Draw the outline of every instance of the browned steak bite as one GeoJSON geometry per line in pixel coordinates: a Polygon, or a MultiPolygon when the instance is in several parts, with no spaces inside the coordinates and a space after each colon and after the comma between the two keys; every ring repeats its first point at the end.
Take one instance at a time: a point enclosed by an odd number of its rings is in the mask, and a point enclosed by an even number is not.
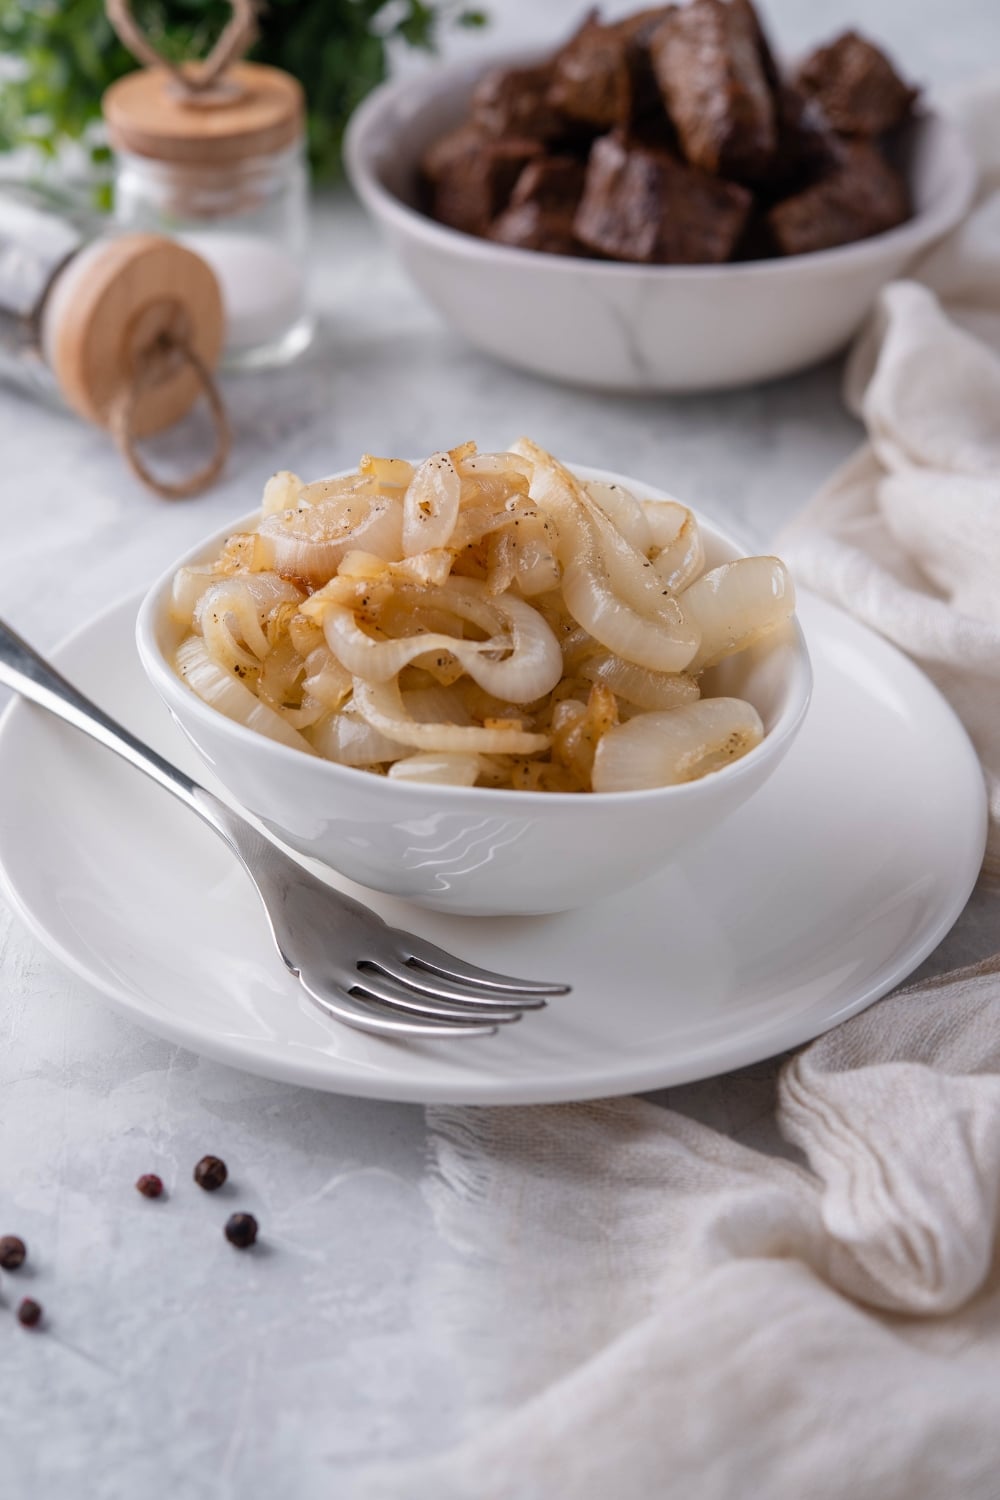
{"type": "Polygon", "coordinates": [[[647,37],[674,7],[669,6],[646,10],[615,24],[602,24],[594,11],[555,57],[549,101],[567,120],[601,131],[628,124],[635,115],[658,103],[646,43],[647,37]]]}
{"type": "Polygon", "coordinates": [[[775,153],[777,140],[775,106],[765,73],[757,19],[749,6],[720,0],[692,0],[691,4],[666,16],[652,37],[649,46],[656,78],[688,161],[708,172],[751,182],[765,175],[775,153]]]}
{"type": "Polygon", "coordinates": [[[743,229],[752,201],[751,193],[736,184],[722,182],[688,166],[665,150],[627,145],[617,133],[597,140],[591,150],[583,196],[574,221],[575,236],[587,247],[603,255],[633,262],[690,264],[726,261],[730,257],[743,229]]]}
{"type": "Polygon", "coordinates": [[[585,163],[568,156],[548,156],[531,162],[522,170],[511,196],[511,206],[535,202],[547,209],[574,212],[582,194],[585,176],[585,163]]]}
{"type": "Polygon", "coordinates": [[[771,237],[779,253],[787,255],[808,253],[854,242],[891,229],[908,218],[909,206],[905,183],[873,144],[863,140],[846,144],[844,163],[810,188],[776,205],[767,215],[771,237]]]}
{"type": "Polygon", "coordinates": [[[742,13],[742,23],[755,40],[762,70],[766,81],[772,92],[776,91],[782,83],[782,72],[778,64],[762,21],[751,0],[730,0],[731,8],[742,13]]]}
{"type": "Polygon", "coordinates": [[[506,205],[513,187],[525,165],[542,151],[537,141],[513,139],[493,140],[484,138],[476,129],[467,126],[451,133],[434,144],[422,159],[421,171],[428,211],[440,222],[472,234],[485,235],[494,219],[506,205]]]}
{"type": "Polygon", "coordinates": [[[833,129],[841,133],[867,136],[880,134],[900,124],[909,112],[919,92],[904,83],[881,50],[854,31],[848,31],[828,45],[818,49],[801,64],[795,78],[797,88],[820,103],[833,129]]]}
{"type": "Polygon", "coordinates": [[[550,156],[531,162],[524,168],[514,188],[508,207],[493,224],[489,237],[500,243],[552,253],[578,255],[584,252],[574,233],[573,219],[583,188],[585,170],[583,164],[570,156],[550,156]]]}
{"type": "Polygon", "coordinates": [[[654,69],[650,42],[663,21],[677,8],[673,4],[640,12],[618,23],[618,29],[624,37],[629,83],[628,115],[625,123],[631,132],[635,132],[657,144],[667,144],[676,148],[676,134],[667,115],[654,69]]]}
{"type": "Polygon", "coordinates": [[[739,239],[730,258],[733,262],[745,262],[772,259],[776,256],[768,222],[767,208],[755,202],[739,239]]]}
{"type": "Polygon", "coordinates": [[[779,88],[776,98],[778,129],[778,145],[767,176],[759,186],[762,197],[773,202],[804,190],[844,162],[847,144],[831,128],[819,103],[803,95],[793,85],[783,84],[779,88]]]}
{"type": "Polygon", "coordinates": [[[572,214],[558,213],[547,210],[537,203],[530,202],[519,205],[511,205],[495,220],[488,237],[498,243],[514,247],[555,254],[580,256],[586,252],[574,234],[572,214]]]}
{"type": "Polygon", "coordinates": [[[553,74],[552,65],[545,65],[515,69],[494,69],[484,76],[474,91],[471,116],[471,122],[485,134],[494,137],[511,136],[522,139],[552,140],[565,131],[565,122],[549,102],[548,94],[553,74]]]}
{"type": "Polygon", "coordinates": [[[590,13],[577,32],[555,57],[549,99],[553,106],[569,119],[600,129],[608,129],[626,121],[630,105],[630,88],[626,52],[626,40],[619,27],[601,24],[594,13],[590,13]]]}

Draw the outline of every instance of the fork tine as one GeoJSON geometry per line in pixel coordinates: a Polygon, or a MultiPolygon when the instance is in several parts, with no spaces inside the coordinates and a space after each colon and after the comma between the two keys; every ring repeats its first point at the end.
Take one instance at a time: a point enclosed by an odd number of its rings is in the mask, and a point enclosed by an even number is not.
{"type": "Polygon", "coordinates": [[[489,990],[499,995],[550,996],[564,995],[571,991],[571,986],[564,984],[542,983],[517,979],[467,963],[435,945],[399,929],[394,929],[393,934],[401,954],[410,965],[446,979],[452,979],[489,990]]]}
{"type": "Polygon", "coordinates": [[[543,1009],[547,1003],[545,997],[511,991],[502,995],[482,988],[439,977],[430,969],[409,965],[403,960],[381,955],[376,959],[361,962],[358,966],[362,974],[376,972],[424,996],[491,1011],[495,1008],[515,1008],[520,1011],[543,1009]]]}
{"type": "Polygon", "coordinates": [[[358,1031],[399,1039],[425,1038],[430,1039],[494,1035],[498,1027],[492,1022],[457,1021],[453,1022],[407,1017],[400,1013],[394,1015],[365,1004],[332,985],[319,988],[299,974],[300,983],[307,994],[327,1015],[358,1031]]]}
{"type": "Polygon", "coordinates": [[[493,1026],[510,1023],[520,1019],[522,1012],[518,1008],[490,1006],[485,1016],[476,1000],[466,997],[464,1003],[454,1004],[437,1000],[431,993],[400,984],[391,977],[373,970],[358,971],[357,979],[348,985],[348,993],[360,999],[374,1001],[417,1016],[452,1022],[476,1022],[493,1026]]]}

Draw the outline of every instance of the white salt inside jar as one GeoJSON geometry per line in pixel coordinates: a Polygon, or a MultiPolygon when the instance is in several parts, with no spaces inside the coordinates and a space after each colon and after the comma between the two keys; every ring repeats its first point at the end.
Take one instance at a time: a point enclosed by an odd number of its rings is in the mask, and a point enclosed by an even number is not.
{"type": "Polygon", "coordinates": [[[214,271],[221,290],[225,315],[227,356],[238,356],[271,347],[297,330],[306,314],[305,285],[300,263],[282,248],[250,234],[221,231],[186,233],[180,236],[183,243],[201,257],[214,271]]]}
{"type": "Polygon", "coordinates": [[[115,155],[115,217],[120,225],[173,235],[209,263],[220,283],[226,317],[225,367],[256,367],[287,362],[309,344],[314,325],[308,306],[304,265],[308,225],[308,188],[304,149],[304,107],[300,85],[282,70],[241,62],[228,69],[210,91],[196,96],[184,92],[160,69],[145,69],[122,78],[104,94],[103,109],[115,155]]]}

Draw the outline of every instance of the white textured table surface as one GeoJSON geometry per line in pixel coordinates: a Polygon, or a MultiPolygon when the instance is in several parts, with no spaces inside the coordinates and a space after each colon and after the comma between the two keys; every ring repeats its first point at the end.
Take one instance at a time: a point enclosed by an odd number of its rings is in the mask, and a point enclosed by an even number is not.
{"type": "MultiPolygon", "coordinates": [[[[345,1500],[370,1458],[419,1454],[445,1445],[472,1416],[434,1309],[435,1275],[450,1252],[437,1240],[420,1192],[425,1129],[420,1109],[322,1096],[238,1074],[147,1036],[63,973],[5,910],[0,909],[0,1232],[18,1231],[31,1245],[30,1266],[0,1284],[4,1390],[0,1405],[0,1494],[44,1500],[71,1492],[91,1499],[226,1496],[345,1500]],[[223,1242],[219,1225],[237,1205],[258,1213],[263,1243],[253,1255],[239,1256],[223,1242]],[[228,1159],[232,1184],[212,1198],[189,1183],[193,1161],[209,1150],[228,1159]],[[11,1308],[27,1292],[46,1305],[48,1328],[33,1335],[16,1327],[11,1308]],[[161,1173],[170,1197],[148,1204],[131,1186],[142,1171],[161,1173]]],[[[316,474],[352,463],[364,451],[418,452],[473,437],[489,448],[525,430],[560,454],[646,476],[765,539],[856,444],[860,431],[839,405],[837,368],[827,367],[761,390],[688,400],[604,398],[550,386],[492,364],[455,340],[416,298],[345,194],[322,203],[317,216],[316,269],[325,334],[299,368],[229,384],[237,443],[225,484],[205,500],[171,507],[146,496],[124,474],[103,436],[8,392],[0,393],[3,531],[0,565],[1,612],[44,650],[110,600],[135,590],[191,541],[256,502],[264,477],[278,466],[316,474]]],[[[947,12],[915,12],[908,0],[774,1],[774,27],[792,49],[859,16],[924,78],[947,82],[974,71],[1000,40],[995,0],[953,0],[947,12]]],[[[672,1091],[670,1102],[751,1141],[766,1139],[774,1066],[761,1065],[722,1092],[714,1082],[672,1091]]],[[[981,955],[990,947],[998,903],[981,891],[931,965],[937,969],[981,955]]],[[[576,6],[499,2],[499,39],[554,35],[576,6]]]]}

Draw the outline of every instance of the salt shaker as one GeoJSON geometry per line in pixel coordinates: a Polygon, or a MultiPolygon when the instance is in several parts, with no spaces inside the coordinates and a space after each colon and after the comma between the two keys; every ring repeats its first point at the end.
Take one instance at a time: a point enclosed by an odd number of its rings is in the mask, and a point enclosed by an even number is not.
{"type": "Polygon", "coordinates": [[[121,227],[170,234],[199,254],[213,269],[221,286],[226,318],[225,366],[250,369],[287,362],[308,345],[315,327],[307,305],[304,267],[308,224],[308,186],[304,144],[304,100],[299,82],[278,68],[231,60],[234,48],[245,47],[252,38],[253,18],[246,4],[234,5],[234,19],[206,63],[177,65],[160,58],[136,26],[124,0],[108,1],[108,13],[119,34],[137,57],[153,64],[118,80],[104,93],[103,112],[114,157],[115,219],[121,227]]]}
{"type": "Polygon", "coordinates": [[[63,404],[94,424],[111,430],[136,475],[160,494],[174,499],[201,491],[218,475],[228,451],[229,437],[224,411],[212,374],[223,344],[223,310],[216,277],[201,258],[176,242],[160,236],[113,232],[41,186],[10,184],[0,192],[0,377],[63,404]],[[216,448],[208,463],[182,480],[155,479],[138,450],[138,441],[177,422],[204,393],[215,416],[216,448]]]}

